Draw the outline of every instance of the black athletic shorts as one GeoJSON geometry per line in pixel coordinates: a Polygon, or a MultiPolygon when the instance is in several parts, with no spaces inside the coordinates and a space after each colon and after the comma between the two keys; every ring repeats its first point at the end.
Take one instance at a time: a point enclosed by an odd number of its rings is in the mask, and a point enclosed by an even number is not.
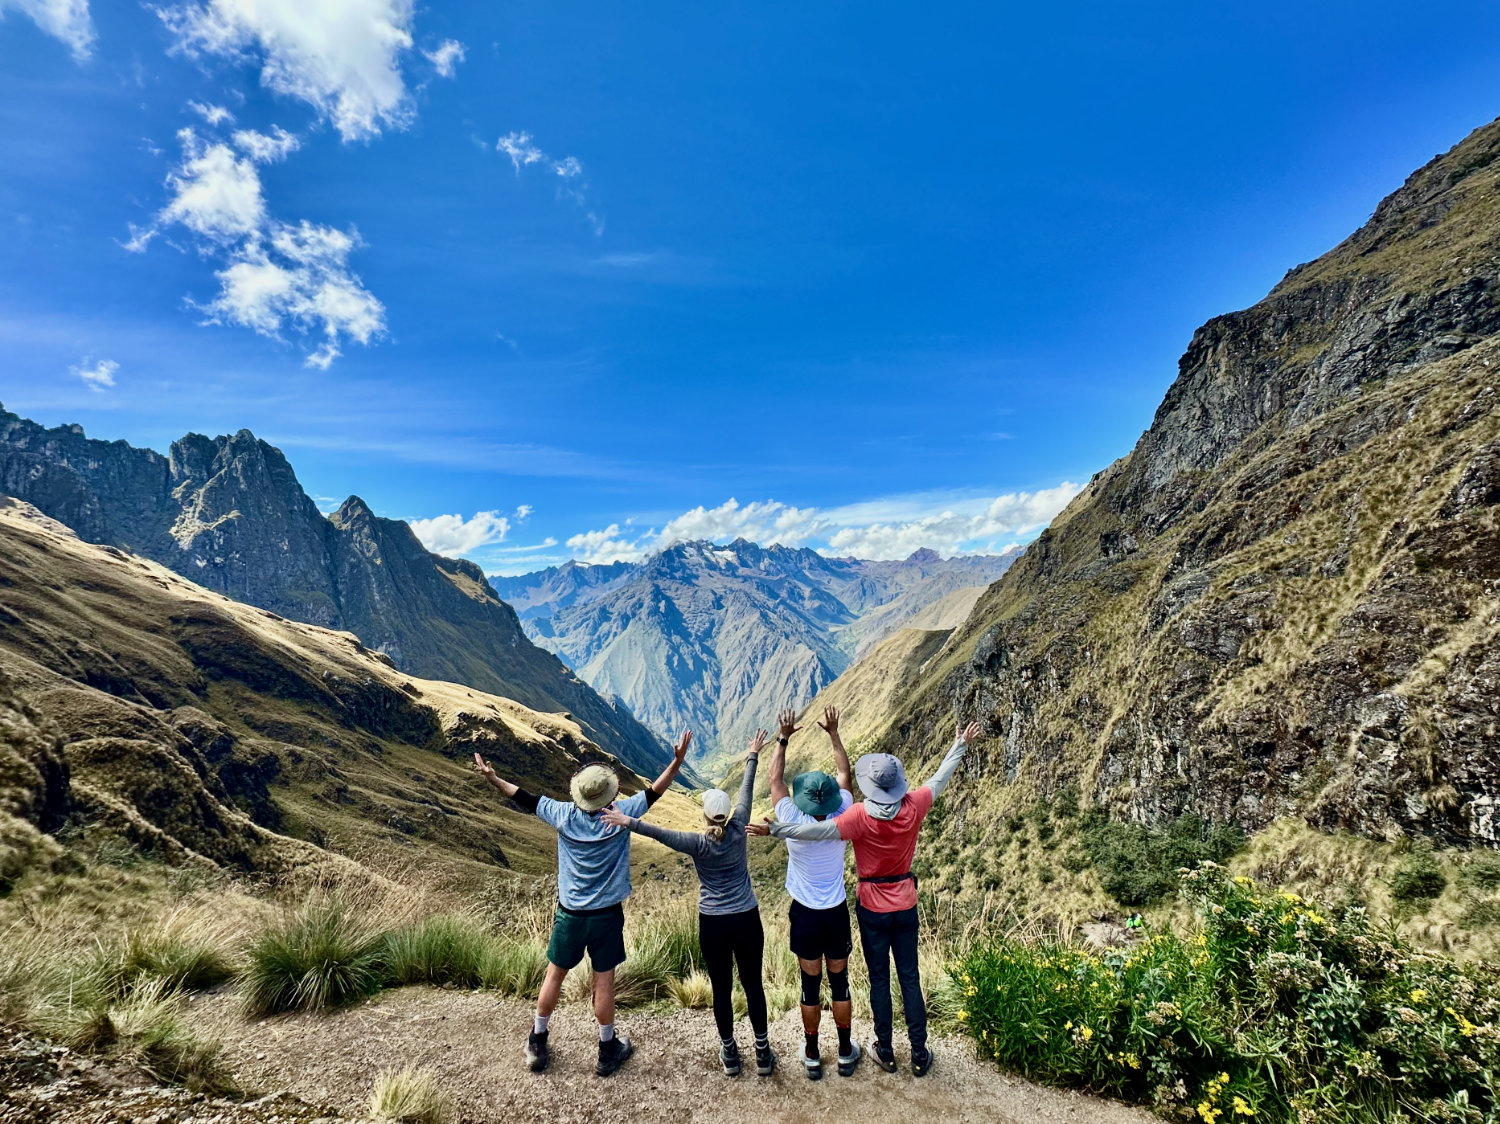
{"type": "Polygon", "coordinates": [[[812,909],[793,899],[789,910],[791,951],[800,959],[817,960],[825,958],[833,960],[847,959],[852,951],[852,936],[847,901],[829,909],[812,909]]]}

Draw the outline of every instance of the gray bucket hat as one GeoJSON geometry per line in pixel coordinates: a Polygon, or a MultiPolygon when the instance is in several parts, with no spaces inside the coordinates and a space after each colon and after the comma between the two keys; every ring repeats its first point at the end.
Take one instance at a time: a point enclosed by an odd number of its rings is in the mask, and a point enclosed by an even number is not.
{"type": "Polygon", "coordinates": [[[863,755],[857,763],[855,773],[860,789],[867,798],[877,803],[893,804],[902,799],[909,789],[902,762],[893,755],[881,753],[863,755]]]}

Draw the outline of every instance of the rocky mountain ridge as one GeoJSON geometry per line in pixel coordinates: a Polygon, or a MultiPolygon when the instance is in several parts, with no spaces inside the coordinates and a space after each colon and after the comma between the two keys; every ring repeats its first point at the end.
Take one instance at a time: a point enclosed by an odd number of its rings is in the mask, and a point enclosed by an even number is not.
{"type": "Polygon", "coordinates": [[[981,719],[989,730],[943,828],[957,872],[965,855],[1000,845],[1003,816],[1069,789],[1112,817],[1161,822],[1186,811],[1256,830],[1283,816],[1383,839],[1427,835],[1470,846],[1500,842],[1500,528],[1500,124],[1492,122],[1411,176],[1355,234],[1318,260],[1295,269],[1257,306],[1210,320],[1192,336],[1173,385],[1134,450],[1098,475],[975,608],[904,693],[873,742],[918,757],[936,753],[955,716],[981,719]]]}
{"type": "Polygon", "coordinates": [[[129,549],[217,592],[304,623],[350,631],[409,673],[468,684],[542,710],[572,713],[599,743],[641,771],[654,772],[666,761],[666,748],[627,711],[609,704],[549,653],[528,641],[515,612],[498,597],[477,565],[427,552],[406,523],[378,517],[355,495],[327,518],[302,488],[281,451],[245,431],[213,438],[191,433],[172,445],[169,457],[119,441],[92,440],[76,425],[48,429],[0,408],[0,492],[25,501],[75,530],[84,540],[129,549]]]}
{"type": "Polygon", "coordinates": [[[514,578],[495,578],[496,589],[525,606],[527,632],[540,644],[557,653],[601,693],[620,700],[657,734],[692,727],[702,758],[711,762],[734,749],[783,705],[803,705],[875,643],[909,623],[949,629],[961,619],[985,587],[1008,568],[1020,551],[944,559],[926,550],[898,562],[828,558],[811,549],[759,545],[740,539],[731,543],[679,542],[639,563],[592,567],[575,564],[514,578]]]}

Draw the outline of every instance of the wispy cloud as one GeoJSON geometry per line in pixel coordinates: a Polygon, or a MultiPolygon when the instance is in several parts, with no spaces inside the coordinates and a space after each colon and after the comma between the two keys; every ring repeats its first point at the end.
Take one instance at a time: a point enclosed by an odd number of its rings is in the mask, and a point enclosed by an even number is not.
{"type": "Polygon", "coordinates": [[[935,505],[915,497],[899,497],[831,508],[795,507],[774,500],[741,504],[733,498],[714,508],[696,507],[643,534],[618,524],[568,537],[566,545],[580,561],[598,562],[639,559],[677,542],[702,539],[724,542],[741,537],[764,544],[812,546],[824,554],[875,559],[903,558],[924,547],[948,555],[999,548],[1048,524],[1080,490],[1076,484],[1067,481],[1053,488],[935,505]]]}
{"type": "Polygon", "coordinates": [[[91,389],[97,392],[101,392],[116,385],[115,375],[119,368],[119,362],[106,359],[95,362],[90,358],[86,358],[80,363],[70,368],[70,373],[79,378],[91,389]]]}
{"type": "Polygon", "coordinates": [[[460,557],[483,547],[503,541],[510,530],[510,520],[495,511],[481,511],[466,519],[460,514],[446,514],[424,519],[410,520],[410,526],[424,546],[438,554],[453,557],[460,557]]]}
{"type": "Polygon", "coordinates": [[[279,340],[287,332],[318,340],[305,355],[307,365],[327,370],[347,339],[366,345],[385,331],[384,307],[351,270],[348,258],[361,243],[356,232],[307,222],[289,223],[270,216],[256,164],[281,159],[297,147],[297,137],[278,127],[270,134],[245,129],[233,134],[234,147],[222,140],[204,139],[189,127],[178,132],[184,158],[167,176],[170,199],[147,228],[133,228],[126,249],[142,253],[159,230],[176,225],[199,237],[203,251],[220,258],[223,266],[215,273],[221,289],[213,300],[199,306],[210,323],[234,323],[279,340]]]}
{"type": "Polygon", "coordinates": [[[444,40],[436,49],[422,52],[431,63],[440,77],[449,78],[454,77],[458,63],[464,61],[466,53],[462,44],[455,40],[444,40]]]}
{"type": "Polygon", "coordinates": [[[204,2],[162,6],[155,9],[174,41],[173,49],[191,56],[213,56],[233,61],[252,60],[260,64],[262,84],[278,93],[302,100],[333,124],[345,141],[369,139],[387,128],[405,128],[414,114],[401,69],[401,57],[411,49],[415,5],[407,0],[208,0],[204,2]]]}
{"type": "Polygon", "coordinates": [[[496,150],[504,153],[511,161],[518,177],[524,167],[539,165],[556,176],[558,197],[572,200],[584,213],[596,236],[602,235],[605,221],[590,201],[582,163],[573,155],[556,160],[536,145],[530,133],[522,131],[513,131],[497,140],[496,150]]]}
{"type": "Polygon", "coordinates": [[[225,107],[213,104],[205,104],[191,99],[188,103],[188,108],[199,115],[210,127],[216,127],[222,124],[235,122],[234,115],[225,107]]]}
{"type": "Polygon", "coordinates": [[[17,11],[33,20],[41,30],[66,44],[71,50],[76,60],[82,62],[90,56],[95,38],[88,0],[0,0],[0,19],[9,11],[17,11]]]}

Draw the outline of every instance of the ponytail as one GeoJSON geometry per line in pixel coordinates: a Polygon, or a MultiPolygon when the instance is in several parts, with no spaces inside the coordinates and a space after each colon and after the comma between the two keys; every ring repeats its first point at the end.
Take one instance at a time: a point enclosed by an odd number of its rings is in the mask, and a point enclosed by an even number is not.
{"type": "Polygon", "coordinates": [[[709,840],[716,843],[723,841],[726,833],[726,820],[723,816],[715,818],[707,818],[708,825],[704,833],[709,840]]]}

